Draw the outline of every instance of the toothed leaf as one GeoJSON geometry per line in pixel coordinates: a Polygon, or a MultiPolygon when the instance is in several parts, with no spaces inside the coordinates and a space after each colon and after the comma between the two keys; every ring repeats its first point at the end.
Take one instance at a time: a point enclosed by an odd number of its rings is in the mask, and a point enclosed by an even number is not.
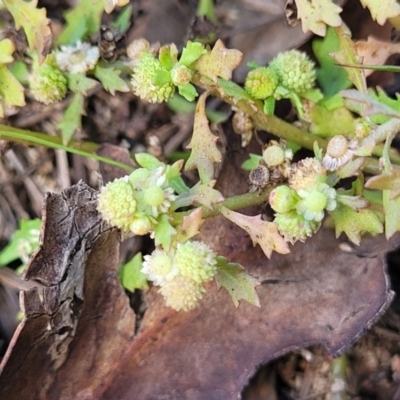
{"type": "Polygon", "coordinates": [[[208,95],[206,91],[199,98],[196,108],[194,122],[193,135],[190,144],[186,147],[192,150],[189,158],[184,169],[189,170],[197,168],[202,182],[206,183],[212,180],[214,172],[214,163],[221,162],[222,156],[216,145],[217,138],[210,130],[205,110],[205,101],[208,95]]]}
{"type": "Polygon", "coordinates": [[[95,68],[94,73],[95,77],[99,79],[105,89],[115,96],[115,91],[124,92],[129,92],[130,90],[129,86],[123,79],[119,77],[121,71],[118,71],[112,68],[103,68],[97,64],[95,68]]]}
{"type": "Polygon", "coordinates": [[[247,274],[244,269],[240,264],[230,262],[224,257],[217,257],[217,273],[215,277],[218,289],[224,287],[230,295],[235,306],[238,307],[241,300],[244,300],[255,306],[260,307],[259,297],[255,289],[260,283],[254,278],[247,274]]]}
{"type": "Polygon", "coordinates": [[[46,18],[46,8],[37,9],[38,0],[27,1],[21,0],[4,0],[3,3],[8,10],[13,16],[17,30],[23,27],[28,41],[30,51],[37,51],[39,63],[43,62],[46,56],[51,51],[53,36],[51,28],[51,23],[50,19],[46,18]]]}
{"type": "Polygon", "coordinates": [[[243,54],[238,50],[232,49],[230,50],[226,48],[221,40],[218,40],[215,44],[212,50],[200,57],[194,65],[198,73],[207,77],[216,82],[219,77],[229,80],[232,78],[232,72],[241,62],[243,54]]]}
{"type": "Polygon", "coordinates": [[[260,215],[254,216],[247,216],[230,210],[222,206],[221,211],[223,216],[239,226],[247,232],[250,236],[254,245],[259,244],[266,256],[270,258],[273,250],[281,254],[288,254],[290,251],[288,246],[285,240],[279,233],[277,225],[275,223],[262,220],[260,215]]]}
{"type": "Polygon", "coordinates": [[[125,264],[121,265],[120,270],[120,274],[121,282],[124,288],[132,292],[136,289],[148,289],[148,285],[146,276],[141,272],[143,259],[141,253],[137,253],[132,259],[125,264]]]}
{"type": "Polygon", "coordinates": [[[71,139],[76,131],[81,128],[81,119],[82,115],[85,115],[84,104],[84,97],[81,93],[76,93],[73,98],[71,102],[67,108],[62,119],[57,126],[61,131],[62,141],[63,139],[63,144],[67,144],[71,139]]]}
{"type": "Polygon", "coordinates": [[[361,4],[365,9],[367,7],[370,11],[372,18],[377,21],[379,25],[384,25],[387,19],[396,17],[400,15],[400,6],[396,0],[378,0],[380,1],[372,0],[360,0],[361,4]]]}
{"type": "Polygon", "coordinates": [[[333,219],[335,226],[336,237],[338,237],[343,231],[351,241],[357,245],[361,244],[360,243],[362,233],[378,234],[383,232],[383,226],[377,214],[371,210],[367,209],[362,209],[358,211],[353,210],[351,207],[338,203],[337,208],[333,211],[329,213],[333,219]]]}

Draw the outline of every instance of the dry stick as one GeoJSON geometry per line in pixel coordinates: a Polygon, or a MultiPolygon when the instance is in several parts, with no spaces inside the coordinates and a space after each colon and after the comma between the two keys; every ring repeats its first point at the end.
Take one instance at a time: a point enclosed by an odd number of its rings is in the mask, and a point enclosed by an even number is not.
{"type": "MultiPolygon", "coordinates": [[[[67,153],[65,150],[58,150],[54,150],[56,162],[56,167],[57,175],[56,177],[59,188],[62,190],[69,188],[71,185],[69,166],[68,162],[67,153]]],[[[56,128],[53,121],[43,121],[43,128],[48,132],[49,136],[57,136],[56,128]]]]}
{"type": "MultiPolygon", "coordinates": [[[[17,118],[15,122],[14,126],[20,128],[28,128],[40,122],[49,117],[53,116],[55,111],[60,111],[67,107],[72,101],[73,95],[70,95],[60,102],[44,106],[42,110],[33,114],[25,115],[17,118]]],[[[102,89],[102,85],[99,83],[94,86],[94,87],[87,91],[86,97],[88,97],[98,92],[102,89]]]]}
{"type": "MultiPolygon", "coordinates": [[[[56,162],[57,180],[59,187],[62,190],[69,188],[71,184],[69,165],[67,156],[67,152],[64,150],[58,150],[56,149],[54,150],[56,162]]],[[[56,128],[53,121],[43,121],[43,126],[50,136],[57,136],[56,128]]]]}
{"type": "Polygon", "coordinates": [[[24,115],[16,119],[14,126],[21,128],[27,128],[32,126],[54,115],[55,112],[64,109],[70,103],[70,99],[66,99],[61,102],[53,104],[47,105],[44,109],[39,112],[36,112],[28,115],[24,115]]]}
{"type": "Polygon", "coordinates": [[[11,210],[13,210],[18,220],[25,219],[29,219],[29,214],[26,212],[14,190],[11,183],[11,178],[8,172],[4,167],[2,162],[0,162],[0,189],[2,194],[4,198],[11,210]]]}
{"type": "Polygon", "coordinates": [[[32,207],[37,215],[41,216],[42,209],[42,205],[43,193],[39,190],[37,186],[31,177],[27,176],[25,169],[21,162],[13,150],[9,150],[4,156],[8,161],[14,169],[22,178],[27,190],[30,195],[32,202],[32,207]]]}
{"type": "Polygon", "coordinates": [[[26,291],[34,287],[43,288],[44,286],[38,282],[30,280],[24,280],[17,274],[12,270],[6,267],[0,267],[0,283],[4,284],[13,289],[26,291]]]}

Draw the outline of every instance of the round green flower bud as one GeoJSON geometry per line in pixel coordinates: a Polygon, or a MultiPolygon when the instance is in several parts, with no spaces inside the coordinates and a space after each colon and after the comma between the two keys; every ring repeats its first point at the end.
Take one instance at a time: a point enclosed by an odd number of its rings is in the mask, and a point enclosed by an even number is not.
{"type": "Polygon", "coordinates": [[[282,164],[285,160],[285,152],[283,148],[282,150],[282,147],[278,145],[271,145],[273,146],[268,146],[263,152],[263,159],[268,168],[275,167],[276,167],[282,164]]]}
{"type": "Polygon", "coordinates": [[[324,210],[327,204],[327,199],[325,195],[317,190],[312,190],[314,191],[309,192],[305,198],[299,201],[296,209],[299,214],[303,214],[305,219],[311,221],[313,220],[319,222],[323,219],[324,215],[324,210]]]}
{"type": "Polygon", "coordinates": [[[130,222],[129,229],[131,232],[137,235],[145,235],[149,233],[153,228],[152,224],[150,220],[147,216],[137,216],[130,222]]]}
{"type": "Polygon", "coordinates": [[[160,74],[169,74],[168,70],[163,66],[159,60],[149,53],[143,53],[138,63],[133,72],[131,82],[134,94],[142,99],[152,103],[160,103],[168,100],[174,95],[175,87],[172,82],[156,83],[155,78],[160,74]]]}
{"type": "Polygon", "coordinates": [[[47,105],[59,101],[65,97],[67,90],[67,80],[60,70],[48,64],[43,64],[42,66],[35,68],[29,79],[29,83],[32,94],[35,99],[47,105]]]}
{"type": "Polygon", "coordinates": [[[293,244],[298,240],[303,242],[320,228],[320,223],[316,221],[310,221],[305,219],[303,215],[299,214],[294,210],[284,213],[280,213],[276,214],[274,221],[277,225],[280,233],[281,233],[285,240],[293,244]]]}
{"type": "Polygon", "coordinates": [[[175,200],[174,190],[169,186],[169,182],[166,175],[166,168],[162,166],[150,171],[145,168],[139,168],[132,172],[129,177],[129,181],[133,186],[137,203],[137,213],[143,215],[154,218],[158,218],[159,214],[164,214],[168,212],[171,206],[171,202],[175,200]]]}
{"type": "Polygon", "coordinates": [[[316,190],[314,190],[304,199],[306,207],[310,210],[316,212],[321,211],[325,208],[327,204],[327,200],[326,196],[322,193],[316,190]]]}
{"type": "Polygon", "coordinates": [[[324,183],[321,183],[314,188],[308,191],[303,189],[299,190],[298,194],[302,199],[297,203],[296,208],[297,212],[303,215],[305,219],[311,221],[313,220],[319,222],[323,219],[324,215],[324,210],[333,211],[336,207],[336,191],[328,185],[324,183]]]}
{"type": "Polygon", "coordinates": [[[127,178],[128,177],[117,179],[103,187],[102,188],[98,196],[98,210],[102,215],[103,218],[112,225],[124,230],[125,231],[129,231],[131,223],[136,211],[136,200],[134,191],[127,178]]]}
{"type": "Polygon", "coordinates": [[[207,281],[213,278],[216,272],[216,255],[208,246],[203,243],[195,241],[189,241],[184,244],[178,244],[175,256],[175,260],[180,270],[180,274],[193,280],[199,283],[207,281]]]}
{"type": "Polygon", "coordinates": [[[175,86],[180,86],[189,83],[192,78],[194,73],[192,70],[185,66],[177,63],[178,64],[175,64],[171,71],[171,77],[172,81],[175,86]]]}
{"type": "Polygon", "coordinates": [[[298,198],[295,191],[284,185],[282,185],[277,187],[270,193],[269,198],[269,203],[274,211],[280,213],[285,213],[291,210],[295,209],[298,198]]]}
{"type": "Polygon", "coordinates": [[[146,275],[147,279],[153,281],[154,285],[161,286],[176,277],[179,273],[179,268],[174,261],[172,256],[166,252],[157,249],[150,255],[144,256],[144,260],[143,265],[141,272],[146,275]]]}
{"type": "Polygon", "coordinates": [[[246,78],[245,85],[245,89],[253,98],[258,99],[265,99],[273,94],[278,84],[278,80],[277,75],[273,69],[265,67],[258,67],[258,68],[251,70],[248,74],[246,78]]]}
{"type": "Polygon", "coordinates": [[[273,59],[269,65],[270,68],[274,70],[278,77],[279,84],[287,89],[296,93],[300,94],[309,90],[314,86],[316,76],[315,63],[311,60],[309,58],[306,53],[296,50],[290,50],[285,52],[280,53],[273,59]]]}
{"type": "Polygon", "coordinates": [[[159,291],[165,299],[167,305],[173,308],[178,311],[182,309],[182,310],[187,311],[192,309],[196,307],[198,303],[202,298],[205,292],[205,288],[200,284],[189,278],[179,275],[161,287],[159,291]]]}
{"type": "Polygon", "coordinates": [[[144,201],[150,206],[156,206],[156,207],[162,204],[165,198],[163,189],[158,186],[152,186],[144,190],[144,201]]]}

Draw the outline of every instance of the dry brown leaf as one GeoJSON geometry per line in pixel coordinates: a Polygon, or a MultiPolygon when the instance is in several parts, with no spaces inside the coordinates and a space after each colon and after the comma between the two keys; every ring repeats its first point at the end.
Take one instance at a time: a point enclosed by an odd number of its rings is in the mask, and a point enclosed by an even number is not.
{"type": "Polygon", "coordinates": [[[221,153],[216,144],[218,137],[214,135],[210,129],[208,119],[205,110],[205,102],[208,96],[208,92],[204,92],[199,98],[196,106],[193,133],[191,140],[187,148],[191,150],[191,154],[186,162],[185,169],[190,170],[197,169],[199,173],[202,183],[207,183],[212,180],[214,173],[214,163],[217,163],[221,161],[222,157],[221,153]]]}
{"type": "Polygon", "coordinates": [[[110,371],[122,355],[134,335],[135,317],[118,279],[119,244],[118,233],[102,222],[96,207],[96,192],[81,182],[60,194],[47,194],[45,201],[41,236],[43,242],[28,265],[25,275],[27,279],[42,283],[44,288],[35,288],[22,293],[21,302],[25,315],[15,334],[0,367],[0,399],[76,399],[100,385],[102,380],[110,371]]]}
{"type": "MultiPolygon", "coordinates": [[[[400,53],[400,43],[390,42],[384,41],[369,35],[367,41],[360,40],[356,42],[356,49],[358,56],[360,56],[362,60],[362,64],[367,65],[384,65],[386,60],[392,55],[400,53]]],[[[370,75],[375,71],[366,69],[364,71],[365,77],[370,75]]]]}
{"type": "MultiPolygon", "coordinates": [[[[286,256],[276,255],[268,262],[262,251],[255,248],[242,252],[236,260],[247,267],[263,284],[257,288],[261,303],[261,309],[244,303],[235,309],[226,291],[218,291],[211,287],[200,307],[190,312],[184,313],[175,312],[164,306],[162,298],[153,290],[149,296],[150,307],[147,311],[140,331],[136,339],[129,348],[115,371],[95,393],[97,399],[139,399],[232,400],[237,399],[241,391],[260,364],[264,363],[286,352],[318,343],[323,344],[330,354],[336,355],[346,350],[385,310],[393,297],[389,289],[383,258],[387,243],[383,237],[372,239],[354,253],[345,253],[338,249],[339,241],[335,240],[333,232],[322,230],[306,244],[296,244],[291,254],[286,256]]],[[[237,230],[228,228],[221,219],[217,229],[210,224],[203,232],[202,238],[219,244],[218,250],[234,251],[242,238],[237,230]]]]}
{"type": "Polygon", "coordinates": [[[261,215],[251,216],[247,216],[230,210],[222,206],[221,211],[223,216],[239,226],[247,232],[251,238],[254,246],[260,245],[265,255],[269,258],[271,258],[272,252],[275,251],[281,254],[288,254],[290,251],[288,245],[280,234],[277,225],[272,222],[262,220],[261,215]]]}

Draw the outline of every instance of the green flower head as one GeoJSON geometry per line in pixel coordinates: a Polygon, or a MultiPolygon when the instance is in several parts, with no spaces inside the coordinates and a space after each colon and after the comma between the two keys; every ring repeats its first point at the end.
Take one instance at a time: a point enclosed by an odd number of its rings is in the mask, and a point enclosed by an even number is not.
{"type": "Polygon", "coordinates": [[[176,197],[173,190],[169,185],[169,182],[166,176],[166,166],[162,166],[151,171],[145,168],[138,168],[129,175],[109,183],[101,189],[98,199],[98,209],[101,213],[104,219],[113,225],[127,232],[131,232],[138,235],[143,235],[153,232],[155,227],[158,222],[157,218],[162,214],[168,213],[172,202],[176,197]]]}
{"type": "Polygon", "coordinates": [[[279,84],[289,90],[299,94],[303,93],[313,88],[315,82],[316,76],[315,63],[309,59],[306,53],[296,50],[290,50],[285,52],[280,53],[270,62],[269,67],[274,70],[278,77],[279,84]]]}
{"type": "Polygon", "coordinates": [[[281,213],[285,213],[295,209],[299,198],[294,190],[285,185],[281,185],[272,190],[269,196],[269,202],[272,208],[276,212],[281,213]]]}
{"type": "Polygon", "coordinates": [[[273,69],[265,67],[258,67],[258,68],[251,70],[248,74],[246,78],[245,85],[245,89],[253,98],[258,99],[265,99],[268,97],[272,96],[278,84],[278,80],[277,75],[273,69]]]}
{"type": "Polygon", "coordinates": [[[216,254],[206,245],[200,242],[194,241],[189,241],[183,244],[178,242],[177,247],[167,251],[157,249],[150,255],[145,256],[141,272],[145,274],[155,285],[161,286],[160,292],[164,297],[168,305],[177,310],[189,310],[195,307],[205,292],[205,290],[201,283],[211,280],[216,273],[216,254]]]}
{"type": "Polygon", "coordinates": [[[183,244],[179,243],[176,250],[175,259],[180,271],[180,274],[193,280],[198,283],[204,282],[212,279],[216,272],[216,255],[208,246],[203,243],[195,241],[189,241],[183,244]]]}
{"type": "Polygon", "coordinates": [[[134,189],[137,202],[137,208],[140,213],[156,219],[161,213],[167,213],[171,205],[171,203],[176,197],[172,188],[169,187],[169,183],[166,176],[166,166],[161,166],[152,171],[142,168],[137,169],[130,175],[129,180],[134,189]]]}
{"type": "Polygon", "coordinates": [[[129,226],[129,230],[133,233],[141,236],[145,235],[149,233],[153,230],[153,226],[152,219],[145,215],[136,215],[131,221],[129,226]]]}
{"type": "Polygon", "coordinates": [[[298,214],[296,210],[293,210],[286,213],[277,213],[275,217],[274,221],[278,227],[280,233],[281,233],[285,240],[293,244],[297,241],[304,241],[319,229],[320,223],[314,220],[306,220],[302,214],[298,214]]]}
{"type": "Polygon", "coordinates": [[[143,53],[140,58],[140,59],[133,72],[131,82],[134,94],[142,99],[152,103],[159,103],[167,101],[174,95],[175,87],[171,80],[170,72],[163,66],[159,60],[149,53],[143,53]]]}
{"type": "Polygon", "coordinates": [[[179,273],[179,268],[175,262],[174,257],[170,254],[161,250],[157,249],[150,255],[144,256],[144,260],[143,265],[141,272],[145,274],[148,280],[152,280],[154,284],[158,286],[162,286],[176,277],[179,273]]]}
{"type": "Polygon", "coordinates": [[[32,74],[29,77],[29,84],[33,97],[37,100],[47,105],[59,101],[65,97],[67,90],[67,79],[59,69],[49,64],[44,64],[41,66],[34,67],[32,74]]]}
{"type": "Polygon", "coordinates": [[[321,183],[314,188],[308,191],[303,189],[298,191],[298,194],[302,199],[297,203],[296,208],[297,212],[303,215],[306,220],[319,222],[323,219],[324,215],[324,210],[333,211],[336,207],[337,204],[336,199],[336,191],[325,183],[321,183]]]}
{"type": "Polygon", "coordinates": [[[263,160],[266,165],[270,168],[279,166],[281,164],[285,161],[286,157],[285,156],[285,150],[279,145],[274,145],[266,147],[263,151],[263,160]]]}
{"type": "Polygon", "coordinates": [[[205,292],[205,288],[199,283],[187,277],[179,275],[161,287],[159,291],[165,299],[167,305],[178,311],[181,310],[187,311],[196,307],[198,303],[202,298],[205,292]]]}
{"type": "Polygon", "coordinates": [[[117,179],[103,187],[102,188],[98,196],[98,209],[104,219],[112,225],[117,227],[127,232],[129,231],[133,219],[135,215],[137,202],[136,203],[135,193],[131,184],[129,183],[128,176],[117,179]]]}

